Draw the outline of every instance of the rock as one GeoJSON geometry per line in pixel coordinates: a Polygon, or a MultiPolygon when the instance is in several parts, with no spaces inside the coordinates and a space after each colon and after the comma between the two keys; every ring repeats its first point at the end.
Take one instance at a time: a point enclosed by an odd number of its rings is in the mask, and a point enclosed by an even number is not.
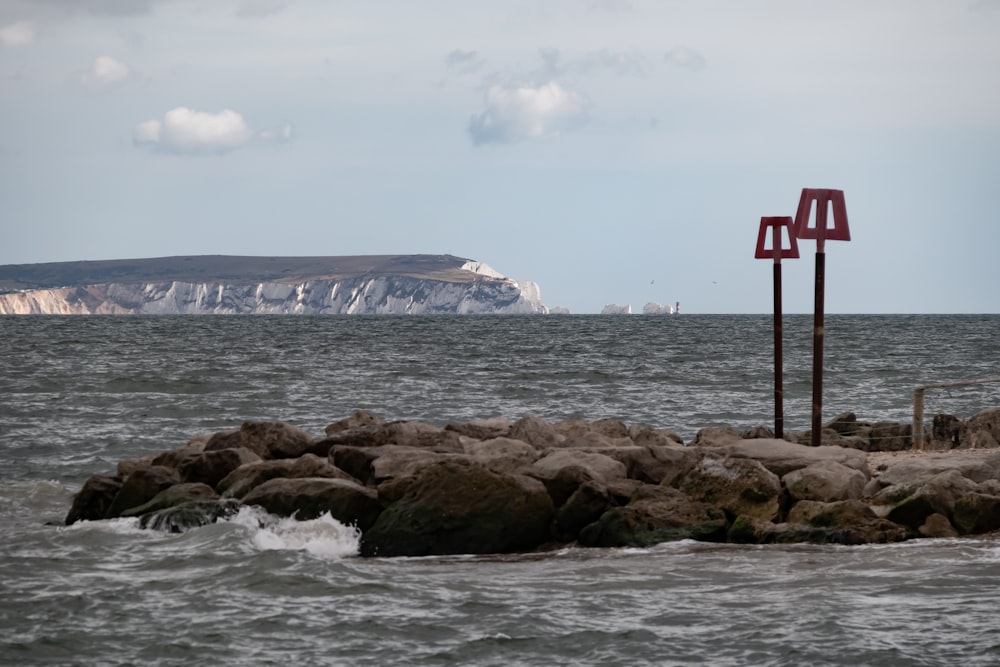
{"type": "Polygon", "coordinates": [[[995,448],[1000,447],[1000,407],[982,411],[971,418],[967,421],[966,439],[970,448],[995,448]]]}
{"type": "Polygon", "coordinates": [[[851,545],[900,542],[910,538],[911,534],[907,529],[888,520],[877,517],[867,505],[857,500],[846,500],[829,503],[810,501],[800,501],[791,508],[787,524],[776,526],[765,535],[765,541],[785,543],[794,542],[829,543],[851,545]]]}
{"type": "Polygon", "coordinates": [[[404,496],[385,509],[371,528],[363,533],[360,552],[364,556],[413,556],[466,553],[500,553],[532,549],[549,540],[549,528],[554,512],[551,500],[542,483],[527,477],[496,473],[463,461],[443,460],[421,468],[404,496]]]}
{"type": "Polygon", "coordinates": [[[813,447],[794,443],[779,439],[752,439],[739,441],[725,447],[725,455],[734,458],[747,458],[757,460],[769,470],[780,477],[792,471],[823,460],[831,460],[851,468],[859,470],[868,478],[870,474],[866,455],[862,452],[852,449],[830,446],[813,447]]]}
{"type": "Polygon", "coordinates": [[[958,532],[951,523],[947,517],[941,514],[934,513],[928,516],[924,523],[919,527],[918,531],[921,536],[931,538],[952,538],[960,536],[958,532]]]}
{"type": "Polygon", "coordinates": [[[956,500],[953,511],[953,523],[961,534],[975,534],[993,531],[1000,529],[1000,496],[976,492],[972,492],[956,500]]]}
{"type": "Polygon", "coordinates": [[[379,456],[373,460],[371,464],[373,479],[376,485],[393,478],[411,477],[423,468],[446,459],[457,459],[468,460],[463,454],[453,454],[441,453],[428,449],[410,446],[387,445],[379,448],[379,456]]]}
{"type": "Polygon", "coordinates": [[[212,487],[202,483],[180,483],[166,488],[161,491],[148,502],[138,506],[130,508],[122,512],[119,516],[126,517],[139,516],[192,501],[217,500],[219,496],[212,487]]]}
{"type": "Polygon", "coordinates": [[[692,469],[704,455],[704,450],[680,446],[672,443],[668,446],[647,445],[643,446],[618,447],[604,450],[604,454],[626,465],[626,475],[630,478],[649,484],[672,483],[692,469]]]}
{"type": "Polygon", "coordinates": [[[306,454],[298,459],[282,459],[251,462],[240,466],[231,472],[217,484],[216,489],[226,497],[241,498],[254,488],[271,479],[280,477],[287,478],[336,478],[359,482],[355,478],[332,464],[328,460],[312,454],[306,454]]]}
{"type": "Polygon", "coordinates": [[[855,412],[845,412],[838,415],[822,427],[825,430],[829,429],[843,436],[850,436],[855,434],[858,429],[858,421],[855,412]]]}
{"type": "Polygon", "coordinates": [[[321,455],[339,446],[366,447],[378,447],[390,445],[419,448],[444,453],[460,453],[462,449],[461,439],[458,433],[420,422],[397,421],[370,426],[362,426],[332,433],[326,439],[314,443],[310,451],[321,455]]]}
{"type": "MultiPolygon", "coordinates": [[[[594,480],[594,473],[589,469],[576,465],[569,465],[556,469],[552,476],[536,476],[544,485],[556,509],[562,507],[581,485],[594,480]]],[[[632,490],[626,495],[631,496],[632,490]]],[[[546,471],[547,475],[552,471],[546,471]]]]}
{"type": "Polygon", "coordinates": [[[900,451],[912,448],[912,425],[892,422],[881,422],[873,425],[871,429],[870,439],[871,443],[871,451],[900,451]]]}
{"type": "Polygon", "coordinates": [[[722,510],[707,504],[692,500],[676,489],[662,486],[643,485],[637,490],[628,504],[623,507],[615,507],[607,511],[595,522],[587,526],[580,532],[579,541],[583,546],[602,547],[647,547],[661,542],[691,539],[706,541],[725,541],[727,522],[722,510]]]}
{"type": "Polygon", "coordinates": [[[337,421],[329,425],[325,429],[325,435],[330,436],[348,430],[360,427],[373,426],[381,426],[385,421],[367,410],[357,410],[349,417],[337,421]]]}
{"type": "Polygon", "coordinates": [[[747,459],[706,456],[675,483],[676,487],[692,499],[724,510],[728,516],[736,517],[742,515],[772,522],[778,517],[781,480],[757,461],[747,459]]]}
{"type": "Polygon", "coordinates": [[[202,435],[195,437],[188,441],[184,446],[155,455],[151,461],[152,465],[161,466],[165,466],[177,469],[186,461],[202,453],[212,436],[208,435],[202,435]]]}
{"type": "Polygon", "coordinates": [[[515,472],[534,462],[540,456],[540,452],[526,442],[505,437],[498,437],[487,440],[470,440],[463,443],[464,453],[474,462],[496,472],[515,472]]]}
{"type": "Polygon", "coordinates": [[[115,497],[119,492],[122,486],[121,480],[117,477],[99,476],[95,475],[87,479],[81,489],[74,496],[72,505],[65,519],[65,524],[69,525],[82,520],[90,521],[103,519],[107,516],[115,497]]]}
{"type": "Polygon", "coordinates": [[[978,487],[975,483],[962,475],[958,470],[951,469],[912,484],[900,484],[884,489],[871,500],[872,506],[889,505],[887,513],[884,508],[879,512],[893,522],[917,530],[931,514],[937,513],[951,518],[957,501],[962,496],[975,492],[978,487]]]}
{"type": "Polygon", "coordinates": [[[1000,452],[965,452],[953,451],[946,454],[931,454],[902,460],[889,466],[879,477],[880,483],[884,486],[902,483],[914,483],[948,470],[957,470],[964,476],[978,483],[991,479],[1000,479],[1000,452]]]}
{"type": "Polygon", "coordinates": [[[933,417],[930,435],[930,443],[925,443],[925,449],[928,444],[933,444],[935,449],[951,449],[959,447],[963,442],[967,442],[966,432],[967,428],[966,423],[952,415],[940,413],[933,417]]]}
{"type": "Polygon", "coordinates": [[[452,431],[464,436],[479,440],[488,440],[500,437],[506,437],[511,429],[512,423],[509,419],[498,417],[484,419],[476,419],[460,424],[449,424],[445,426],[445,430],[452,431]]]}
{"type": "Polygon", "coordinates": [[[566,541],[575,540],[582,529],[588,525],[598,520],[611,506],[612,502],[607,489],[598,483],[587,481],[582,483],[558,510],[555,517],[555,528],[557,540],[566,541]]]}
{"type": "Polygon", "coordinates": [[[644,426],[633,425],[629,427],[628,436],[636,446],[663,446],[684,445],[683,439],[678,434],[671,430],[665,429],[655,429],[644,426]]]}
{"type": "Polygon", "coordinates": [[[508,437],[526,442],[536,448],[541,449],[559,446],[566,439],[554,427],[541,419],[533,416],[525,416],[515,422],[511,427],[508,437]]]}
{"type": "Polygon", "coordinates": [[[372,463],[381,453],[381,448],[338,445],[332,448],[329,454],[329,460],[335,467],[344,471],[365,486],[375,486],[374,475],[372,469],[372,463]]]}
{"type": "Polygon", "coordinates": [[[696,447],[721,447],[733,444],[740,441],[740,435],[732,428],[727,426],[725,427],[708,427],[700,429],[689,446],[696,447]]]}
{"type": "Polygon", "coordinates": [[[627,469],[624,464],[604,454],[577,450],[563,449],[557,449],[542,458],[536,461],[524,473],[543,480],[555,477],[560,469],[569,466],[578,466],[586,470],[590,478],[606,484],[613,479],[626,477],[627,469]]]}
{"type": "Polygon", "coordinates": [[[235,515],[238,511],[239,506],[237,502],[232,500],[215,501],[211,500],[194,500],[145,514],[140,517],[140,527],[146,529],[152,529],[175,533],[180,533],[190,529],[214,523],[219,520],[235,515]]]}
{"type": "Polygon", "coordinates": [[[283,422],[245,422],[238,431],[226,431],[217,433],[210,438],[204,449],[206,452],[244,447],[263,459],[297,458],[308,451],[313,439],[302,430],[283,422]]]}
{"type": "Polygon", "coordinates": [[[796,501],[805,500],[832,502],[844,500],[856,500],[861,498],[867,481],[864,474],[859,470],[845,466],[832,460],[823,460],[788,473],[780,479],[792,500],[796,501]]]}
{"type": "Polygon", "coordinates": [[[130,508],[142,505],[152,499],[161,491],[182,481],[176,470],[165,466],[151,465],[149,467],[136,469],[124,482],[115,497],[104,518],[116,518],[130,508]]]}
{"type": "Polygon", "coordinates": [[[775,435],[774,431],[768,427],[761,425],[752,427],[745,430],[739,434],[740,439],[751,439],[764,438],[773,439],[775,435]]]}
{"type": "Polygon", "coordinates": [[[251,490],[242,500],[243,504],[262,507],[267,512],[280,516],[292,516],[300,520],[314,519],[328,512],[333,518],[342,523],[355,526],[363,531],[368,529],[382,510],[375,491],[345,479],[329,478],[273,478],[251,490]]]}
{"type": "Polygon", "coordinates": [[[261,461],[261,457],[249,449],[243,447],[231,448],[205,451],[188,459],[182,463],[179,469],[181,480],[185,482],[200,482],[214,487],[229,474],[244,464],[261,461]]]}
{"type": "Polygon", "coordinates": [[[634,447],[633,441],[627,437],[623,436],[619,437],[612,437],[597,431],[587,431],[580,433],[576,433],[566,437],[560,446],[568,448],[575,448],[596,451],[610,450],[615,448],[634,447]]]}
{"type": "Polygon", "coordinates": [[[131,459],[127,459],[120,461],[117,465],[117,477],[121,479],[125,479],[138,469],[149,467],[157,456],[157,454],[151,454],[131,459]]]}

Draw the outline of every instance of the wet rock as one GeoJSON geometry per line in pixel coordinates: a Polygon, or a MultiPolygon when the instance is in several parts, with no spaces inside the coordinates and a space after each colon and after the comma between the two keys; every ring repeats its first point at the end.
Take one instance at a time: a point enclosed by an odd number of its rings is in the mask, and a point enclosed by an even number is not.
{"type": "Polygon", "coordinates": [[[180,465],[179,472],[182,481],[203,483],[214,488],[224,478],[239,467],[248,463],[261,461],[261,457],[249,449],[243,447],[231,448],[205,451],[186,460],[180,465]]]}
{"type": "Polygon", "coordinates": [[[958,532],[951,523],[947,517],[941,514],[934,513],[928,516],[924,523],[919,527],[918,531],[921,536],[929,538],[951,538],[960,536],[958,532]]]}
{"type": "Polygon", "coordinates": [[[672,483],[678,478],[688,473],[704,457],[704,450],[672,444],[668,446],[656,446],[652,445],[642,446],[618,447],[605,450],[602,453],[626,465],[626,475],[630,478],[649,484],[672,483]]]}
{"type": "Polygon", "coordinates": [[[256,487],[243,498],[243,504],[257,506],[272,514],[304,520],[313,519],[329,512],[332,517],[342,523],[355,526],[364,531],[372,525],[382,509],[375,491],[345,479],[329,478],[273,478],[256,487]]]}
{"type": "Polygon", "coordinates": [[[561,541],[570,541],[575,540],[582,529],[588,525],[598,520],[613,504],[607,489],[598,483],[591,481],[586,481],[581,484],[558,510],[555,517],[556,538],[561,541]]]}
{"type": "Polygon", "coordinates": [[[766,542],[800,542],[854,545],[873,543],[887,543],[904,541],[912,537],[912,533],[904,527],[885,519],[880,518],[863,502],[856,500],[845,500],[829,503],[810,501],[801,501],[795,504],[789,513],[787,524],[777,525],[764,536],[766,542]]]}
{"type": "Polygon", "coordinates": [[[929,448],[947,450],[957,448],[967,441],[966,433],[967,427],[963,421],[950,414],[939,413],[933,417],[930,435],[930,444],[934,446],[929,448]]]}
{"type": "Polygon", "coordinates": [[[883,506],[878,512],[895,523],[906,526],[914,530],[918,529],[931,514],[941,514],[949,518],[953,517],[955,505],[960,498],[977,490],[976,483],[963,476],[958,470],[950,469],[913,484],[900,484],[884,489],[871,499],[871,503],[874,507],[883,506]]]}
{"type": "Polygon", "coordinates": [[[549,540],[549,528],[554,512],[551,500],[542,483],[529,477],[499,474],[464,461],[446,460],[430,464],[419,471],[404,496],[385,509],[371,528],[362,535],[361,554],[365,556],[414,556],[465,553],[499,553],[532,549],[549,540]]]}
{"type": "Polygon", "coordinates": [[[306,454],[300,458],[250,462],[239,466],[231,472],[217,484],[216,490],[226,497],[242,498],[254,488],[267,481],[278,477],[291,478],[325,478],[346,479],[357,482],[352,476],[330,463],[327,459],[311,454],[306,454]]]}
{"type": "Polygon", "coordinates": [[[976,534],[994,531],[1000,529],[1000,496],[978,492],[972,492],[956,500],[953,511],[953,523],[961,534],[976,534]]]}
{"type": "Polygon", "coordinates": [[[690,539],[705,541],[724,541],[728,525],[723,511],[719,508],[692,500],[680,491],[663,486],[641,485],[626,506],[609,509],[595,522],[587,526],[580,532],[579,541],[583,546],[602,547],[644,547],[663,542],[690,539]]]}
{"type": "Polygon", "coordinates": [[[103,519],[107,516],[115,497],[119,492],[122,486],[121,478],[95,475],[88,479],[78,493],[74,495],[72,505],[65,519],[65,524],[69,525],[82,520],[90,521],[103,519]]]}
{"type": "Polygon", "coordinates": [[[234,515],[238,512],[239,504],[232,500],[194,500],[145,514],[140,517],[140,528],[158,530],[174,533],[181,533],[191,529],[211,524],[234,515]]]}
{"type": "Polygon", "coordinates": [[[120,516],[125,517],[139,516],[189,502],[194,501],[217,500],[219,496],[212,487],[201,483],[180,483],[166,488],[161,491],[149,501],[141,505],[124,510],[120,516]]]}
{"type": "Polygon", "coordinates": [[[118,518],[124,511],[148,502],[164,489],[181,482],[181,478],[175,469],[164,466],[150,465],[149,467],[136,469],[124,482],[115,497],[104,518],[118,518]]]}

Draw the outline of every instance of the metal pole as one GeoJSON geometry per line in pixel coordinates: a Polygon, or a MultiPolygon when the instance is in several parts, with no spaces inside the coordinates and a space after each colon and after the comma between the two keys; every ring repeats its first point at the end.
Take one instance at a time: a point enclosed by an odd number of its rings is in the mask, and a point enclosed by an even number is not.
{"type": "Polygon", "coordinates": [[[813,387],[812,410],[812,445],[817,446],[821,445],[822,425],[822,385],[823,363],[824,321],[824,287],[825,265],[825,252],[817,251],[815,261],[815,285],[813,351],[813,387]]]}
{"type": "Polygon", "coordinates": [[[783,440],[783,358],[782,343],[783,333],[781,268],[780,257],[775,260],[773,271],[774,313],[774,344],[775,364],[774,373],[775,425],[775,437],[783,440]]]}
{"type": "Polygon", "coordinates": [[[923,423],[924,405],[923,403],[925,387],[917,387],[914,391],[914,409],[912,425],[912,447],[919,450],[923,450],[923,423]]]}

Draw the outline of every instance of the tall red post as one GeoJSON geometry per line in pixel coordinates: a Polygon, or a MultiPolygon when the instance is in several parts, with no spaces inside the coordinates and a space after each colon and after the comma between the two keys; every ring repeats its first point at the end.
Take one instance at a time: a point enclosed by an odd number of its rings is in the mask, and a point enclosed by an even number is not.
{"type": "Polygon", "coordinates": [[[759,228],[755,258],[760,259],[773,258],[774,348],[774,391],[775,437],[780,439],[784,437],[783,428],[783,353],[782,348],[783,328],[782,305],[781,258],[799,258],[799,253],[796,238],[793,232],[793,218],[787,217],[762,217],[759,228]],[[787,229],[791,247],[785,250],[782,246],[782,229],[787,229]],[[767,229],[772,229],[772,245],[770,249],[765,247],[767,229]]]}
{"type": "Polygon", "coordinates": [[[812,431],[811,444],[818,447],[821,443],[822,427],[822,401],[825,281],[825,239],[850,241],[850,236],[843,190],[817,189],[803,188],[794,224],[795,236],[800,239],[815,239],[817,243],[815,262],[815,286],[813,342],[812,431]],[[816,205],[815,226],[809,227],[810,215],[814,201],[816,205]],[[830,229],[827,225],[829,210],[832,206],[834,226],[830,229]]]}

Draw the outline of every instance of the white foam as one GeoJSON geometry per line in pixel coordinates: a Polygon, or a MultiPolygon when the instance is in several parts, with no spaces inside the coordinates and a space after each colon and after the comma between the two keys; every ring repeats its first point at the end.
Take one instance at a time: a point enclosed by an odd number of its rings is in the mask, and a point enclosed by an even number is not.
{"type": "Polygon", "coordinates": [[[267,513],[258,508],[244,506],[228,521],[248,528],[251,532],[251,541],[254,547],[260,550],[287,550],[304,551],[316,557],[327,559],[337,559],[359,555],[361,532],[357,529],[343,524],[332,518],[328,511],[316,519],[299,521],[293,518],[278,517],[267,513]]]}

